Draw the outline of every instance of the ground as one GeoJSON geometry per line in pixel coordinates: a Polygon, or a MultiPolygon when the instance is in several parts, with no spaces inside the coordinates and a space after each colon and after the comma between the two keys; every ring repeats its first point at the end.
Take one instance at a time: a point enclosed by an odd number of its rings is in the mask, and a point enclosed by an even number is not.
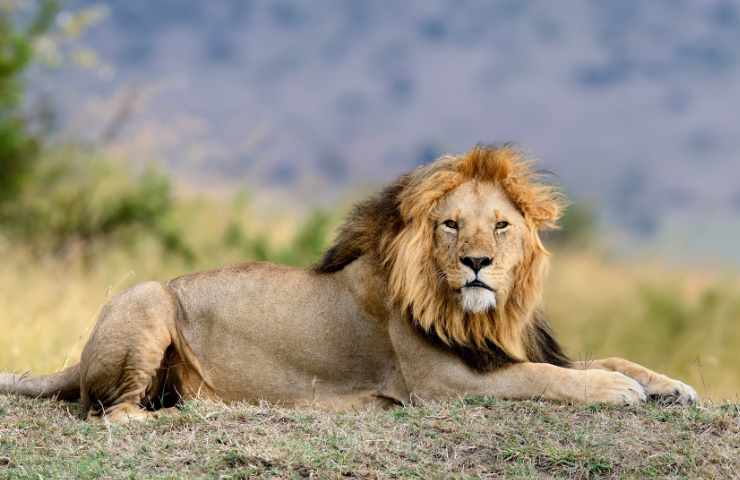
{"type": "Polygon", "coordinates": [[[424,478],[647,478],[732,478],[740,473],[740,405],[729,404],[692,407],[648,405],[632,408],[618,408],[599,405],[571,406],[535,401],[513,402],[479,398],[379,411],[362,411],[338,414],[309,409],[289,409],[266,405],[226,405],[204,402],[189,402],[178,411],[147,422],[121,426],[79,421],[75,404],[0,396],[0,478],[424,478]]]}

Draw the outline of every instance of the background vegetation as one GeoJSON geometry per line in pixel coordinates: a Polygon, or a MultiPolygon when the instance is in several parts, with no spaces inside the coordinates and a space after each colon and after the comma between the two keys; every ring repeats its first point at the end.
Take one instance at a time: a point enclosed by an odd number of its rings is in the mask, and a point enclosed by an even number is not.
{"type": "MultiPolygon", "coordinates": [[[[107,158],[98,147],[58,137],[45,130],[32,101],[25,95],[26,71],[33,63],[36,42],[52,27],[57,4],[45,0],[32,15],[18,16],[5,9],[0,17],[0,231],[0,330],[0,370],[53,371],[76,359],[101,306],[113,294],[131,284],[148,279],[164,279],[196,269],[207,269],[238,261],[265,260],[300,266],[312,264],[325,248],[347,207],[299,214],[305,209],[255,208],[252,195],[242,193],[229,198],[177,193],[168,177],[152,168],[135,168],[107,158]]],[[[600,230],[589,208],[578,204],[569,210],[561,231],[546,239],[555,252],[551,278],[545,297],[555,328],[573,356],[584,359],[620,354],[691,382],[704,397],[737,399],[740,386],[740,334],[735,326],[740,315],[740,299],[736,274],[715,269],[683,268],[657,264],[645,256],[615,257],[600,236],[600,230]]]]}

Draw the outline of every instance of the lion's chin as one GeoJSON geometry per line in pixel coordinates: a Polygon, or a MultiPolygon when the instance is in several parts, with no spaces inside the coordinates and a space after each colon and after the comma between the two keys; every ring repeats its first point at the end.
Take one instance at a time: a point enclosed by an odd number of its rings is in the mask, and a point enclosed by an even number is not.
{"type": "Polygon", "coordinates": [[[496,306],[496,298],[495,293],[487,289],[476,287],[468,287],[461,290],[461,299],[463,310],[469,313],[479,313],[491,310],[495,310],[496,306]]]}

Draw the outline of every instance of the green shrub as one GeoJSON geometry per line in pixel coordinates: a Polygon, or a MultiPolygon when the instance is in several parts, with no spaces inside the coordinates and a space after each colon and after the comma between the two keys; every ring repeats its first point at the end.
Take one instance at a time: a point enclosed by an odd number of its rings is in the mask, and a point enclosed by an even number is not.
{"type": "MultiPolygon", "coordinates": [[[[299,227],[295,234],[285,246],[274,246],[268,237],[262,234],[248,235],[236,218],[229,222],[223,233],[222,242],[225,247],[243,251],[247,259],[261,261],[266,261],[295,266],[307,266],[317,261],[328,245],[332,222],[332,218],[328,213],[321,210],[314,210],[299,227]]],[[[234,217],[241,215],[241,209],[239,209],[234,217]]]]}
{"type": "Polygon", "coordinates": [[[0,197],[0,206],[16,198],[20,193],[35,165],[40,148],[40,139],[31,132],[27,117],[23,110],[25,89],[24,72],[33,60],[33,40],[48,29],[56,13],[56,2],[44,1],[35,12],[30,12],[31,21],[25,24],[11,11],[9,6],[0,5],[0,197]]]}
{"type": "Polygon", "coordinates": [[[191,259],[193,255],[171,217],[173,206],[169,180],[152,170],[136,175],[101,157],[73,146],[47,145],[39,134],[33,132],[25,109],[27,104],[24,73],[34,60],[33,44],[38,36],[46,32],[52,24],[58,10],[56,1],[43,0],[35,3],[36,10],[27,4],[20,7],[0,3],[0,231],[13,241],[28,245],[35,252],[66,252],[73,245],[87,248],[105,241],[125,241],[131,244],[131,234],[144,232],[157,240],[166,251],[191,259]]]}
{"type": "Polygon", "coordinates": [[[294,265],[306,265],[316,262],[328,244],[328,238],[330,231],[330,216],[324,211],[318,210],[313,212],[299,228],[290,246],[280,255],[283,263],[294,265]]]}
{"type": "Polygon", "coordinates": [[[153,170],[147,170],[139,174],[134,174],[123,167],[102,157],[69,146],[60,147],[44,156],[24,187],[23,195],[5,207],[0,214],[5,233],[13,240],[22,242],[38,253],[65,253],[71,246],[80,247],[87,252],[97,245],[112,242],[133,244],[137,236],[147,235],[158,241],[165,251],[192,260],[194,252],[182,241],[183,236],[172,216],[174,205],[169,179],[153,170]]]}

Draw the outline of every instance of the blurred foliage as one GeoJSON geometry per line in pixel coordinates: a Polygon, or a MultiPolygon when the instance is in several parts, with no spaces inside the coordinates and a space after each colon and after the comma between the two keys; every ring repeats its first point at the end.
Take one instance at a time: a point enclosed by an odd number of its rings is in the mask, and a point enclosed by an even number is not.
{"type": "Polygon", "coordinates": [[[223,243],[226,247],[240,250],[246,258],[259,261],[269,261],[292,266],[307,266],[317,261],[329,243],[332,223],[332,219],[329,214],[321,210],[314,210],[297,229],[286,245],[275,245],[268,234],[258,234],[251,236],[246,234],[238,220],[233,220],[227,225],[223,235],[223,243]]]}
{"type": "Polygon", "coordinates": [[[22,193],[1,216],[6,234],[25,243],[37,252],[67,253],[74,247],[87,254],[94,246],[114,241],[132,245],[136,236],[143,233],[154,237],[167,252],[177,254],[192,261],[193,252],[184,241],[180,228],[173,219],[174,201],[169,180],[154,170],[147,170],[136,176],[116,163],[68,145],[46,154],[39,162],[22,193]]]}
{"type": "MultiPolygon", "coordinates": [[[[702,360],[697,356],[696,351],[707,351],[705,344],[712,345],[715,352],[732,349],[740,342],[734,323],[740,316],[740,297],[730,289],[724,288],[720,285],[710,286],[704,289],[697,296],[689,296],[683,289],[668,285],[661,286],[643,285],[638,288],[639,308],[635,310],[632,322],[636,325],[642,325],[644,330],[640,337],[640,341],[653,346],[651,360],[656,362],[667,356],[673,358],[673,363],[686,369],[702,360]]],[[[627,349],[642,350],[644,346],[636,346],[627,349]]],[[[625,343],[629,343],[629,338],[622,338],[625,343]]]]}
{"type": "Polygon", "coordinates": [[[34,41],[49,30],[58,10],[56,2],[43,0],[31,13],[15,11],[7,6],[0,8],[0,173],[0,229],[9,238],[26,244],[35,253],[64,253],[77,246],[87,253],[94,245],[115,240],[131,242],[135,231],[142,231],[156,239],[166,252],[177,254],[187,259],[193,259],[193,251],[182,241],[183,235],[172,219],[173,201],[169,179],[151,170],[137,175],[95,153],[70,145],[50,145],[41,138],[42,134],[32,132],[24,110],[26,106],[24,71],[34,62],[34,41]]]}
{"type": "Polygon", "coordinates": [[[576,203],[567,208],[564,215],[560,221],[560,229],[547,233],[545,237],[548,244],[555,246],[557,248],[572,248],[574,249],[587,247],[592,245],[596,238],[597,230],[597,224],[596,217],[593,210],[584,204],[576,203]]]}
{"type": "Polygon", "coordinates": [[[0,206],[12,200],[19,194],[32,172],[40,149],[40,140],[30,131],[28,119],[24,116],[23,105],[25,89],[24,72],[33,60],[33,41],[49,28],[57,11],[57,4],[52,1],[44,1],[32,15],[30,21],[22,22],[7,5],[0,9],[0,173],[0,206]]]}

